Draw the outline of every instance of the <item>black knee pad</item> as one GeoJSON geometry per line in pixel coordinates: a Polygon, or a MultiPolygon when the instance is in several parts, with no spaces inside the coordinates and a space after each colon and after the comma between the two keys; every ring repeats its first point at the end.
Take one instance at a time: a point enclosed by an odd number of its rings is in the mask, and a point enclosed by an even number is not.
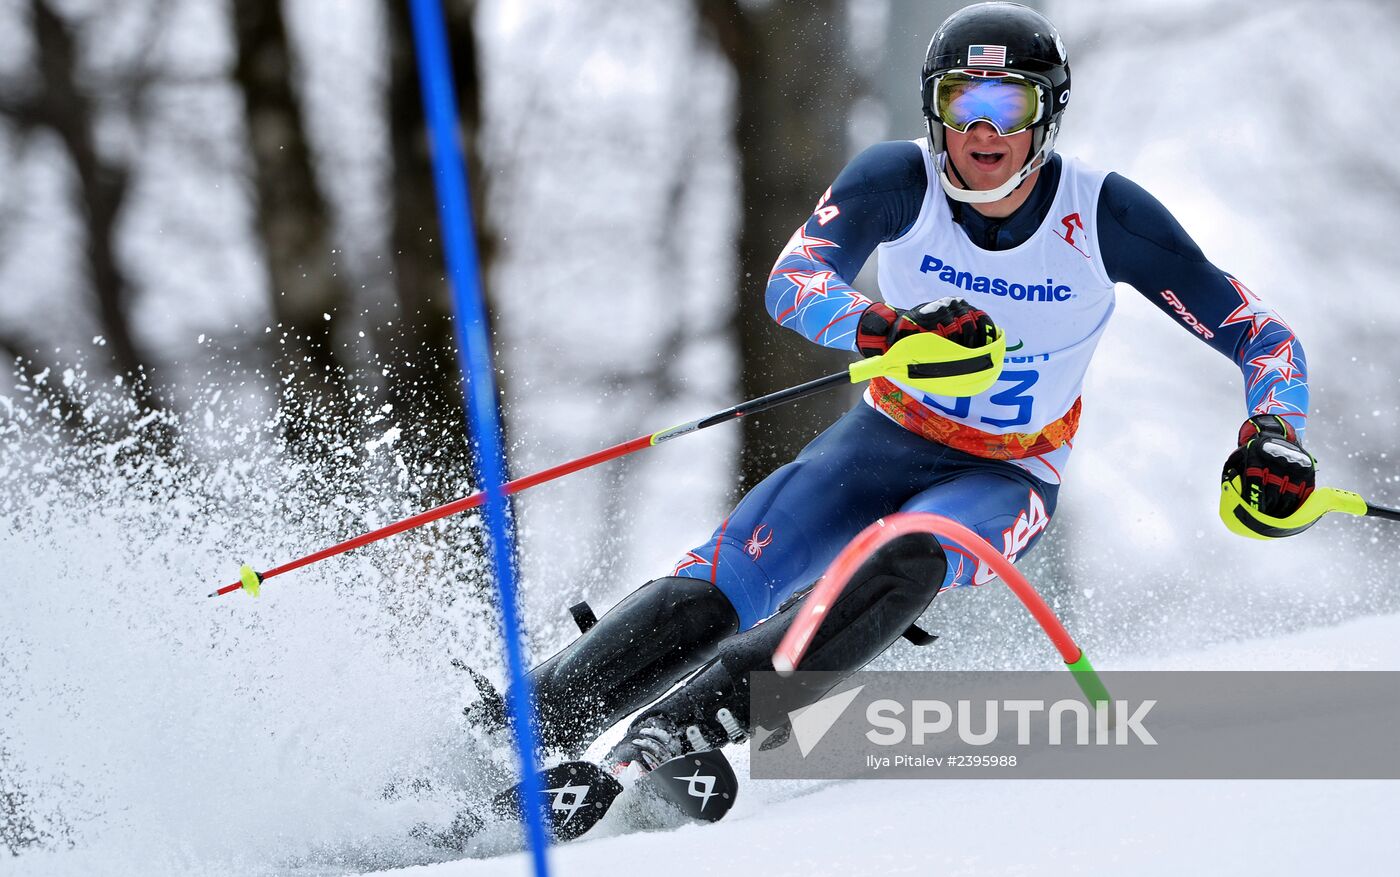
{"type": "MultiPolygon", "coordinates": [[[[946,555],[934,534],[916,533],[899,536],[877,549],[858,567],[834,604],[829,608],[800,665],[800,670],[855,671],[883,652],[917,620],[936,595],[945,578],[947,567],[946,555]]],[[[778,614],[750,630],[727,639],[720,645],[719,656],[733,671],[772,670],[771,657],[803,605],[801,600],[787,602],[778,614]]]]}
{"type": "Polygon", "coordinates": [[[829,609],[799,665],[800,670],[854,672],[883,652],[899,638],[925,611],[943,584],[947,570],[946,555],[937,537],[930,533],[912,533],[896,537],[876,550],[856,569],[841,595],[829,609]]]}
{"type": "Polygon", "coordinates": [[[572,751],[586,745],[603,730],[648,703],[709,659],[722,639],[738,630],[738,616],[719,588],[702,579],[671,577],[654,580],[626,597],[572,644],[531,671],[544,746],[572,751]]]}
{"type": "MultiPolygon", "coordinates": [[[[941,588],[947,571],[946,555],[934,534],[918,533],[899,536],[877,549],[859,567],[828,612],[799,665],[801,671],[824,671],[818,675],[793,677],[780,698],[781,714],[818,701],[831,687],[884,652],[919,618],[941,588]]],[[[641,718],[662,713],[680,727],[696,724],[712,739],[723,732],[715,717],[720,708],[728,709],[746,731],[749,726],[749,672],[773,670],[771,658],[803,604],[791,601],[778,614],[746,631],[730,636],[720,644],[715,659],[641,718]]]]}

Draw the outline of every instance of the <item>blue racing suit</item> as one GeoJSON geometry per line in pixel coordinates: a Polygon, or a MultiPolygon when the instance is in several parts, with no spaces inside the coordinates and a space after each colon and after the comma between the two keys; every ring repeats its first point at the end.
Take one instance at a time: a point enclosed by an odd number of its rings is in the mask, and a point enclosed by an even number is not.
{"type": "MultiPolygon", "coordinates": [[[[1086,258],[1099,257],[1104,284],[1129,283],[1185,329],[1237,363],[1244,375],[1247,414],[1272,413],[1289,418],[1302,437],[1308,404],[1306,362],[1301,345],[1284,321],[1235,278],[1211,264],[1166,208],[1144,190],[1117,173],[1102,177],[1088,229],[1078,213],[1048,219],[1067,165],[1055,154],[1041,170],[1027,201],[1010,218],[992,219],[943,195],[922,144],[903,141],[876,144],[849,163],[781,254],[767,282],[767,307],[776,322],[822,345],[855,351],[856,326],[869,300],[850,284],[879,245],[893,246],[931,221],[953,222],[984,257],[955,269],[925,254],[927,301],[956,294],[985,309],[1001,324],[996,307],[1025,308],[1075,295],[1039,270],[1044,285],[1010,285],[995,279],[997,258],[1051,231],[1086,258]]],[[[1048,527],[1078,416],[1079,402],[1035,435],[981,433],[959,422],[956,400],[918,399],[889,389],[872,394],[749,492],[706,542],[685,554],[671,574],[709,580],[730,599],[745,630],[770,616],[793,592],[812,583],[852,537],[878,518],[899,511],[933,511],[965,524],[1014,561],[1025,555],[1048,527]]],[[[982,583],[992,578],[960,545],[944,543],[949,563],[943,588],[982,583]]],[[[1018,411],[1028,423],[1032,402],[1012,388],[989,398],[1011,406],[1005,419],[983,417],[981,424],[1014,424],[1018,411]]]]}

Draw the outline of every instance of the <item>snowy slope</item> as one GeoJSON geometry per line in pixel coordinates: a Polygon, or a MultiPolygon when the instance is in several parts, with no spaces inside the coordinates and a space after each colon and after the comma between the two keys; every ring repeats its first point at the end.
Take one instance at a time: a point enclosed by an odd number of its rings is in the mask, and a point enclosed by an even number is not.
{"type": "MultiPolygon", "coordinates": [[[[811,783],[747,782],[733,812],[721,823],[662,832],[591,838],[552,850],[554,872],[567,877],[654,873],[672,877],[749,875],[807,877],[830,874],[1163,874],[1394,874],[1400,839],[1389,824],[1400,803],[1400,783],[1380,781],[889,781],[811,783]]],[[[1227,644],[1204,652],[1119,662],[1111,669],[1400,669],[1400,616],[1385,616],[1277,638],[1227,644]]],[[[526,874],[529,866],[522,854],[401,870],[392,873],[442,877],[526,874]]]]}

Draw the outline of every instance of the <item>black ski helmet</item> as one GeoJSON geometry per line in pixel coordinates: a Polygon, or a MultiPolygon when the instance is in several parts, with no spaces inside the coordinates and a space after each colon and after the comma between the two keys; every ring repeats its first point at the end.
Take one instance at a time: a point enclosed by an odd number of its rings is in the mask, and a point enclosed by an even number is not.
{"type": "Polygon", "coordinates": [[[931,152],[936,157],[946,149],[944,130],[934,105],[933,78],[948,71],[968,69],[980,71],[997,70],[1018,74],[1042,86],[1043,113],[1032,127],[1032,141],[1027,167],[1043,152],[1048,157],[1070,96],[1070,71],[1067,54],[1057,29],[1043,15],[1021,4],[1009,2],[984,2],[972,5],[952,14],[940,26],[930,41],[922,69],[921,90],[931,152]],[[1004,49],[1004,64],[990,65],[983,59],[969,59],[973,47],[984,50],[1004,49]]]}

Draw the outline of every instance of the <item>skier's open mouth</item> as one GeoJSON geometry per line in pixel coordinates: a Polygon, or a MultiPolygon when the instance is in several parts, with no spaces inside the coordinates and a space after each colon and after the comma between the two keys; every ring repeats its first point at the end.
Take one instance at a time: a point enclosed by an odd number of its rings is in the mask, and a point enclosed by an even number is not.
{"type": "Polygon", "coordinates": [[[990,152],[972,151],[971,156],[976,166],[983,170],[988,170],[995,169],[1005,157],[1005,153],[1001,152],[990,152]]]}

